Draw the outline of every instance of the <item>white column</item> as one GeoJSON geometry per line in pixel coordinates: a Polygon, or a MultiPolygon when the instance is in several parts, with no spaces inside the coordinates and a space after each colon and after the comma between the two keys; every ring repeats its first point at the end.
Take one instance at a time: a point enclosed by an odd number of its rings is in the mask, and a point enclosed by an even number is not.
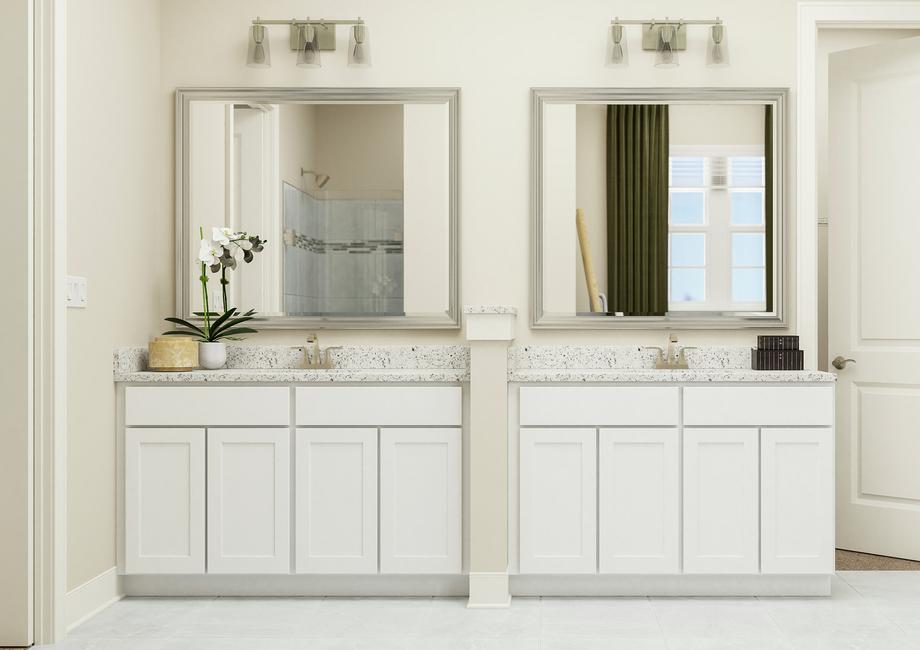
{"type": "Polygon", "coordinates": [[[464,308],[466,333],[471,349],[470,402],[469,426],[470,430],[470,531],[469,608],[506,607],[511,603],[508,572],[508,486],[508,430],[507,348],[515,333],[516,309],[505,306],[468,306],[464,308]]]}

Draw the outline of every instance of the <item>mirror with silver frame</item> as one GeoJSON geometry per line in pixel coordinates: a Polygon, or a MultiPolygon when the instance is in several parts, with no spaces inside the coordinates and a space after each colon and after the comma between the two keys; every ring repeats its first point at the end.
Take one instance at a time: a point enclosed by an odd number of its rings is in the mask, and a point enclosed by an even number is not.
{"type": "Polygon", "coordinates": [[[539,328],[706,328],[785,327],[785,227],[784,193],[786,89],[546,89],[532,90],[533,130],[533,225],[532,326],[539,328]]]}
{"type": "MultiPolygon", "coordinates": [[[[361,89],[243,88],[239,89],[181,89],[177,91],[177,231],[176,293],[177,311],[186,319],[201,311],[203,301],[197,268],[201,230],[208,237],[216,226],[257,236],[267,241],[260,253],[239,262],[229,273],[229,306],[258,311],[260,328],[459,328],[459,137],[457,89],[361,89]]],[[[219,276],[208,282],[210,305],[222,304],[219,276]]]]}

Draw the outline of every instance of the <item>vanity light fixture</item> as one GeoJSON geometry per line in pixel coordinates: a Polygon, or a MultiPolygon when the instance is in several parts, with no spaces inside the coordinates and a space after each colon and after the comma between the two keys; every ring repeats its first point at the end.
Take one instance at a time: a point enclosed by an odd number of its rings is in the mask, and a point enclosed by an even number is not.
{"type": "Polygon", "coordinates": [[[722,20],[718,17],[713,20],[672,20],[667,17],[663,20],[655,19],[643,19],[623,20],[616,18],[610,22],[606,60],[607,66],[620,67],[628,65],[628,51],[625,25],[640,25],[642,30],[642,49],[655,52],[655,67],[673,68],[679,65],[679,52],[687,49],[687,26],[705,25],[710,27],[706,62],[708,66],[728,66],[728,52],[725,37],[726,31],[722,20]]]}
{"type": "Polygon", "coordinates": [[[271,66],[269,41],[265,27],[256,20],[250,28],[250,36],[247,57],[247,65],[251,67],[259,67],[266,68],[271,66]]]}
{"type": "Polygon", "coordinates": [[[349,35],[348,65],[354,67],[369,67],[371,64],[370,59],[369,36],[367,25],[362,24],[356,24],[350,28],[349,35]]]}
{"type": "Polygon", "coordinates": [[[628,48],[623,26],[617,18],[610,26],[610,37],[608,43],[607,65],[613,67],[624,66],[628,65],[628,48]]]}
{"type": "Polygon", "coordinates": [[[719,23],[710,27],[710,39],[707,48],[707,66],[712,67],[720,67],[729,65],[727,44],[725,37],[725,29],[723,24],[719,23]]]}
{"type": "Polygon", "coordinates": [[[298,25],[299,35],[299,46],[296,65],[300,67],[321,67],[321,59],[318,33],[321,28],[308,23],[298,25]]]}
{"type": "Polygon", "coordinates": [[[658,31],[658,42],[656,48],[655,66],[661,68],[671,68],[679,66],[679,60],[677,48],[677,33],[680,27],[669,24],[661,25],[658,31]]]}
{"type": "Polygon", "coordinates": [[[321,51],[334,51],[336,47],[336,25],[350,25],[349,37],[348,66],[370,66],[370,53],[367,27],[363,19],[314,19],[264,20],[258,17],[252,21],[250,29],[247,65],[254,67],[270,67],[269,42],[267,26],[278,25],[288,26],[290,31],[290,49],[297,53],[297,65],[301,67],[321,67],[321,51]]]}

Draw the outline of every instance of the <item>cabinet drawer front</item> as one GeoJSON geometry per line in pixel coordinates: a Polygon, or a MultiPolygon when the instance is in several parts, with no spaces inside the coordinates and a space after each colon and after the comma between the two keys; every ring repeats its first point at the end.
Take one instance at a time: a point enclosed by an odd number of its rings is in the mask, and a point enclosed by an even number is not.
{"type": "Polygon", "coordinates": [[[296,388],[296,423],[300,426],[410,426],[415,425],[440,426],[460,426],[462,417],[462,390],[459,386],[437,387],[409,386],[390,387],[382,386],[353,386],[345,387],[323,386],[311,386],[296,388]]]}
{"type": "Polygon", "coordinates": [[[290,389],[286,387],[232,386],[188,386],[178,387],[151,386],[147,387],[126,387],[125,392],[125,424],[129,426],[151,425],[156,426],[183,425],[214,426],[285,426],[289,424],[290,389]]]}
{"type": "Polygon", "coordinates": [[[679,398],[679,387],[616,387],[578,386],[528,387],[520,388],[520,425],[525,426],[593,426],[604,425],[617,426],[674,425],[678,424],[679,398]]]}
{"type": "Polygon", "coordinates": [[[688,387],[684,389],[684,425],[738,425],[755,426],[759,425],[828,426],[833,425],[834,413],[834,386],[793,386],[743,387],[688,387]]]}

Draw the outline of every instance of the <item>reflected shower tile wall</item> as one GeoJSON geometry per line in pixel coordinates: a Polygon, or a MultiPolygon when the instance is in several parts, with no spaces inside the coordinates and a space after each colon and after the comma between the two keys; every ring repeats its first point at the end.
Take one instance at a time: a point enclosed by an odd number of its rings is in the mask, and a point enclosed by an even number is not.
{"type": "Polygon", "coordinates": [[[320,200],[285,183],[284,189],[284,221],[289,240],[294,239],[293,245],[285,245],[285,303],[293,309],[288,313],[376,313],[403,314],[403,202],[399,200],[356,200],[348,199],[320,200]]]}

